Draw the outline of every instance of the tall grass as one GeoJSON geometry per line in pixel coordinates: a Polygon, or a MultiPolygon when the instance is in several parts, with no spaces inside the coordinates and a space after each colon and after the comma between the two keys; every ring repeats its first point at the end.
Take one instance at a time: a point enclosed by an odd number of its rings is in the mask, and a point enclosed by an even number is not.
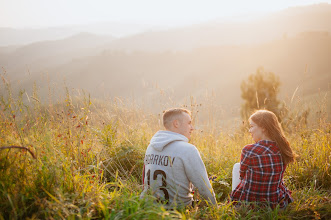
{"type": "MultiPolygon", "coordinates": [[[[293,192],[294,202],[285,210],[253,210],[246,207],[235,208],[227,201],[231,186],[231,171],[234,163],[239,162],[241,149],[251,141],[249,134],[242,130],[228,132],[210,124],[214,119],[208,121],[208,126],[199,118],[198,105],[191,100],[191,106],[197,126],[207,129],[196,131],[191,142],[198,147],[209,174],[218,177],[213,184],[218,202],[218,207],[196,206],[192,208],[173,210],[167,210],[152,197],[144,200],[138,199],[141,192],[141,175],[145,150],[151,137],[160,127],[160,115],[150,113],[141,109],[137,106],[128,105],[115,98],[111,103],[93,100],[87,95],[74,96],[67,90],[64,96],[55,102],[50,99],[46,104],[39,99],[37,87],[31,94],[21,90],[17,95],[12,93],[11,84],[3,77],[0,99],[0,147],[16,145],[26,147],[36,155],[36,160],[25,150],[14,148],[0,149],[0,219],[46,218],[55,219],[171,219],[279,219],[331,218],[331,176],[330,123],[325,119],[317,118],[318,126],[312,127],[303,127],[290,134],[287,134],[294,149],[300,157],[297,162],[289,165],[285,175],[285,182],[293,192]]],[[[208,109],[211,115],[214,110],[208,109]]]]}

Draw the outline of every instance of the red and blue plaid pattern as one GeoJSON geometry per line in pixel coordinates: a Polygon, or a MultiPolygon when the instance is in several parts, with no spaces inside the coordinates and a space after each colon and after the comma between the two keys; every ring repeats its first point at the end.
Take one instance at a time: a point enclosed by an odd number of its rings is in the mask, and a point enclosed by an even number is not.
{"type": "Polygon", "coordinates": [[[279,204],[281,208],[286,207],[288,203],[292,202],[291,192],[285,186],[283,180],[283,176],[286,166],[283,162],[280,151],[275,142],[266,140],[262,140],[254,144],[246,145],[243,149],[241,154],[240,171],[240,184],[232,191],[231,196],[232,201],[240,201],[265,203],[274,208],[279,204]]]}

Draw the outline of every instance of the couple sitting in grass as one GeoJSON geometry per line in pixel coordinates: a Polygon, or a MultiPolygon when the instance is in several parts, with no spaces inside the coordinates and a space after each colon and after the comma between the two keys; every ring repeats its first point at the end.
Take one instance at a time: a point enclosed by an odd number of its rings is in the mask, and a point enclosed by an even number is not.
{"type": "MultiPolygon", "coordinates": [[[[205,166],[196,147],[188,142],[194,128],[192,124],[190,111],[180,108],[167,110],[163,115],[163,123],[166,130],[157,132],[152,138],[146,151],[144,163],[143,178],[143,184],[144,188],[140,198],[144,198],[146,194],[151,194],[164,203],[167,208],[182,206],[193,206],[194,201],[193,196],[193,186],[198,190],[201,200],[213,205],[217,204],[214,192],[207,175],[205,166]]],[[[251,202],[262,204],[275,208],[278,204],[280,208],[285,208],[292,200],[291,193],[285,186],[283,182],[283,175],[287,164],[294,160],[295,155],[285,137],[275,114],[266,110],[258,110],[249,118],[250,128],[250,132],[255,143],[245,146],[242,151],[240,164],[238,163],[234,165],[233,170],[232,192],[230,196],[233,203],[238,206],[244,203],[251,202]]]]}

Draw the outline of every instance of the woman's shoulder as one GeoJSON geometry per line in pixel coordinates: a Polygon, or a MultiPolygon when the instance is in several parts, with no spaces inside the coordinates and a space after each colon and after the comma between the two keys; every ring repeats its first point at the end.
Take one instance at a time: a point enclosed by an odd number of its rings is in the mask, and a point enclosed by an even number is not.
{"type": "Polygon", "coordinates": [[[277,143],[275,141],[267,140],[261,140],[256,143],[257,144],[264,146],[270,147],[273,146],[277,146],[277,143]]]}
{"type": "Polygon", "coordinates": [[[243,151],[251,151],[258,152],[263,151],[269,148],[270,145],[274,145],[275,143],[271,141],[268,141],[262,140],[260,141],[259,141],[255,143],[246,145],[243,149],[243,151]],[[268,142],[270,143],[267,143],[268,142]]]}
{"type": "Polygon", "coordinates": [[[250,154],[256,152],[257,149],[256,148],[260,146],[256,145],[256,143],[252,144],[249,144],[245,146],[242,150],[243,153],[246,154],[250,154]]]}
{"type": "Polygon", "coordinates": [[[252,150],[255,146],[255,144],[249,144],[245,146],[244,145],[243,151],[248,151],[252,150]]]}
{"type": "Polygon", "coordinates": [[[259,155],[267,153],[268,154],[273,153],[271,154],[278,153],[279,150],[275,141],[262,140],[257,142],[256,143],[247,145],[243,148],[243,152],[250,152],[254,154],[255,153],[259,155]]]}

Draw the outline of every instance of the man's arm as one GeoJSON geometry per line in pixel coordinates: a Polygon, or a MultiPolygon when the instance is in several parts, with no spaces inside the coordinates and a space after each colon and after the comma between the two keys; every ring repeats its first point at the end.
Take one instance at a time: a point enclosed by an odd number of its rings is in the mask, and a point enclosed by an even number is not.
{"type": "Polygon", "coordinates": [[[200,194],[204,199],[211,203],[215,205],[217,203],[213,189],[209,181],[205,166],[197,149],[195,148],[190,153],[186,155],[184,162],[185,171],[188,178],[193,184],[196,188],[197,187],[200,194]]]}
{"type": "Polygon", "coordinates": [[[142,183],[144,189],[144,185],[145,171],[145,164],[143,165],[142,178],[142,183]]]}

